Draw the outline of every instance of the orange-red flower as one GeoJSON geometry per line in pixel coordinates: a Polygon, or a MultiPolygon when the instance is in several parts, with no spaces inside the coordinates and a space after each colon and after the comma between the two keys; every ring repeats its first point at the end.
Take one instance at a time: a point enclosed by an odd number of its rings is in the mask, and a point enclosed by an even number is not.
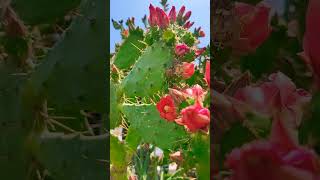
{"type": "Polygon", "coordinates": [[[158,102],[156,106],[158,111],[159,111],[161,117],[169,121],[174,121],[177,117],[176,109],[173,98],[169,95],[165,95],[167,96],[162,97],[159,102],[158,102]]]}
{"type": "Polygon", "coordinates": [[[182,66],[181,67],[181,75],[184,79],[188,79],[189,78],[193,75],[195,71],[195,67],[194,63],[183,62],[182,66]]]}

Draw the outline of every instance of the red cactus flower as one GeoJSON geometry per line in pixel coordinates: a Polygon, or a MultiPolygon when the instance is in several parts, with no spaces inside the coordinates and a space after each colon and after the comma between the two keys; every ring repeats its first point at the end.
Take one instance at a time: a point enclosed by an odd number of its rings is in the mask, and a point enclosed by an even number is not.
{"type": "Polygon", "coordinates": [[[177,56],[182,56],[189,52],[190,50],[190,48],[185,44],[177,44],[175,48],[175,52],[177,56]]]}
{"type": "Polygon", "coordinates": [[[206,61],[206,64],[205,71],[206,69],[205,74],[205,80],[209,87],[210,87],[210,61],[206,61]]]}
{"type": "Polygon", "coordinates": [[[309,65],[312,70],[314,74],[315,80],[315,86],[316,84],[318,89],[320,86],[320,48],[319,44],[320,34],[320,26],[319,22],[320,14],[320,2],[317,0],[310,0],[308,6],[306,17],[306,24],[304,38],[303,46],[304,52],[301,54],[306,63],[309,65]]]}
{"type": "Polygon", "coordinates": [[[271,27],[269,21],[269,13],[270,9],[263,4],[258,4],[257,6],[253,6],[245,3],[240,3],[236,2],[234,12],[240,19],[241,24],[240,39],[236,40],[233,44],[233,49],[240,52],[249,52],[253,51],[263,43],[269,36],[271,31],[271,27]]]}
{"type": "Polygon", "coordinates": [[[169,13],[170,22],[173,23],[176,21],[176,11],[175,6],[172,6],[172,7],[169,13]]]}
{"type": "Polygon", "coordinates": [[[148,19],[149,21],[150,26],[152,26],[152,27],[157,25],[158,23],[158,18],[156,10],[152,4],[150,4],[149,8],[149,12],[150,14],[148,19]]]}
{"type": "Polygon", "coordinates": [[[164,9],[162,9],[158,7],[157,6],[156,10],[158,17],[158,24],[160,28],[164,29],[168,27],[169,23],[169,18],[163,10],[164,9]]]}
{"type": "Polygon", "coordinates": [[[167,96],[162,97],[159,102],[158,102],[156,106],[158,111],[159,111],[161,117],[169,121],[174,121],[177,117],[176,109],[173,98],[169,95],[165,95],[167,96]]]}
{"type": "Polygon", "coordinates": [[[178,14],[177,18],[178,16],[178,18],[182,18],[184,14],[185,10],[185,6],[182,6],[179,11],[178,14]]]}
{"type": "Polygon", "coordinates": [[[195,54],[197,57],[201,55],[206,51],[206,47],[198,49],[195,51],[195,54]]]}
{"type": "Polygon", "coordinates": [[[269,76],[270,82],[266,82],[256,87],[247,86],[247,87],[240,89],[235,93],[234,97],[239,100],[248,104],[251,105],[252,108],[261,113],[269,116],[273,116],[280,113],[288,117],[282,119],[295,127],[299,126],[301,121],[302,115],[302,107],[312,99],[309,93],[301,89],[297,89],[294,83],[286,76],[283,73],[279,72],[273,74],[269,76]]]}
{"type": "Polygon", "coordinates": [[[169,95],[173,98],[175,103],[178,104],[179,104],[184,101],[188,98],[188,95],[182,91],[181,91],[177,89],[169,88],[169,95]]]}
{"type": "Polygon", "coordinates": [[[195,104],[198,104],[202,106],[202,102],[204,101],[204,97],[206,93],[200,85],[197,84],[193,86],[194,87],[188,88],[186,89],[185,92],[187,96],[192,98],[195,99],[195,104]]]}
{"type": "Polygon", "coordinates": [[[185,23],[191,16],[192,12],[190,11],[189,11],[184,15],[183,20],[185,23]]]}
{"type": "Polygon", "coordinates": [[[192,27],[194,23],[193,21],[192,24],[189,20],[183,27],[186,29],[188,29],[192,27]]]}
{"type": "Polygon", "coordinates": [[[194,63],[183,62],[182,66],[182,70],[181,74],[184,79],[188,79],[189,78],[193,75],[195,71],[195,67],[194,63]]]}
{"type": "Polygon", "coordinates": [[[210,111],[206,108],[204,108],[197,104],[190,106],[183,109],[182,109],[181,113],[182,117],[179,119],[174,120],[179,124],[185,126],[186,129],[191,132],[195,132],[198,130],[207,130],[207,128],[210,123],[210,111]]]}
{"type": "Polygon", "coordinates": [[[151,27],[158,26],[163,29],[167,28],[169,24],[170,21],[168,16],[167,15],[161,8],[157,7],[156,8],[150,4],[149,8],[150,14],[148,19],[151,27]]]}
{"type": "Polygon", "coordinates": [[[272,179],[275,180],[291,179],[298,180],[307,180],[305,179],[314,180],[320,178],[320,162],[315,152],[306,148],[293,143],[281,126],[280,120],[274,120],[271,134],[273,134],[269,140],[260,140],[249,143],[238,149],[234,149],[227,157],[226,166],[232,170],[231,180],[257,180],[255,179],[268,180],[272,179]]]}

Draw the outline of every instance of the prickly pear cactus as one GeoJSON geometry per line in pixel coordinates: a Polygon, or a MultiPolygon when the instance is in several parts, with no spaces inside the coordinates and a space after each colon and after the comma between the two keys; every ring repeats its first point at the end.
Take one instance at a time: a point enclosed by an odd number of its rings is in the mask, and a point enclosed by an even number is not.
{"type": "Polygon", "coordinates": [[[194,33],[189,30],[194,23],[189,21],[191,11],[186,12],[184,5],[177,13],[174,6],[167,12],[168,4],[162,0],[163,9],[150,4],[148,17],[143,18],[146,30],[136,26],[133,18],[129,18],[126,23],[127,27],[123,26],[123,21],[112,20],[114,27],[120,30],[123,41],[116,46],[116,51],[110,59],[111,102],[110,123],[112,137],[110,145],[111,151],[111,179],[164,179],[187,178],[209,179],[210,169],[209,153],[210,149],[209,126],[210,120],[209,103],[209,67],[208,53],[205,48],[198,48],[199,38],[206,34],[199,28],[195,28],[194,33]]]}
{"type": "Polygon", "coordinates": [[[39,1],[27,1],[13,0],[11,1],[0,1],[0,12],[1,16],[0,35],[0,156],[1,179],[22,179],[20,180],[43,179],[63,180],[80,179],[86,180],[93,179],[107,179],[108,150],[107,145],[108,138],[107,133],[107,111],[106,107],[108,90],[105,63],[107,45],[107,1],[101,0],[70,0],[58,2],[53,0],[39,1]]]}

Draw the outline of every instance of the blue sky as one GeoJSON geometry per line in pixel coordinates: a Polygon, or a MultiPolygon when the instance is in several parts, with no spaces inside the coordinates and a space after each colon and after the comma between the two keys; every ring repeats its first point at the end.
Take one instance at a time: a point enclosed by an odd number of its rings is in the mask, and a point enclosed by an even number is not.
{"type": "MultiPolygon", "coordinates": [[[[125,20],[130,17],[135,17],[136,21],[136,25],[141,26],[139,27],[144,27],[141,19],[145,14],[149,14],[148,8],[150,3],[157,6],[160,6],[160,0],[111,0],[110,7],[111,12],[110,27],[110,48],[111,52],[114,52],[114,48],[115,44],[121,41],[120,31],[114,29],[111,22],[111,19],[118,20],[122,19],[125,20]]],[[[210,36],[210,0],[167,0],[171,8],[172,5],[176,6],[177,12],[183,4],[186,6],[186,10],[191,10],[192,12],[191,21],[194,21],[195,23],[191,29],[193,32],[193,28],[201,26],[205,33],[206,33],[206,37],[200,39],[201,42],[200,47],[205,46],[209,44],[210,36]]]]}

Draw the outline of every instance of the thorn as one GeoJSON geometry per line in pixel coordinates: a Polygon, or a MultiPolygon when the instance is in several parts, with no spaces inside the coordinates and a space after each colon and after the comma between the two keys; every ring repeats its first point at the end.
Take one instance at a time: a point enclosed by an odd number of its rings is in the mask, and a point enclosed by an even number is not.
{"type": "Polygon", "coordinates": [[[142,50],[138,47],[132,43],[130,44],[132,45],[136,48],[142,53],[143,53],[143,50],[142,50]]]}
{"type": "Polygon", "coordinates": [[[139,42],[147,46],[149,45],[144,41],[138,40],[138,42],[139,42]]]}

